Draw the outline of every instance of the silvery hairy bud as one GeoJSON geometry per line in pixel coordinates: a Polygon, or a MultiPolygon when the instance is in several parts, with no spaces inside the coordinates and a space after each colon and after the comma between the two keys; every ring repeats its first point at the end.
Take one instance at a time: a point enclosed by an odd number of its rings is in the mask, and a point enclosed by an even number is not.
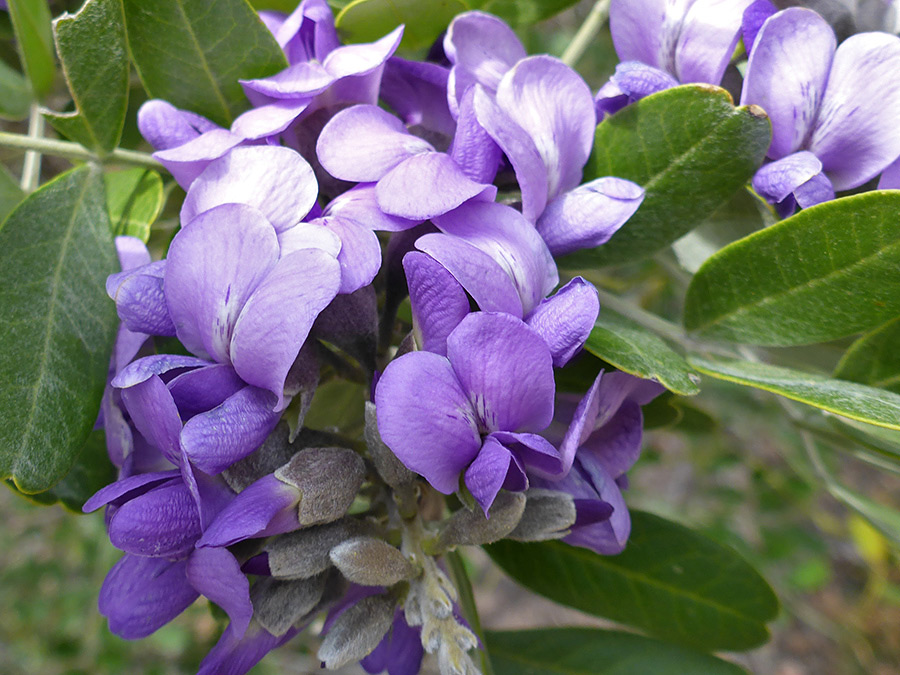
{"type": "Polygon", "coordinates": [[[273,538],[267,543],[265,549],[268,554],[268,565],[273,576],[282,579],[302,579],[311,577],[324,571],[332,565],[329,556],[330,550],[345,540],[367,533],[370,528],[367,523],[351,518],[343,518],[337,521],[296,531],[273,538]]]}
{"type": "Polygon", "coordinates": [[[506,537],[520,541],[540,541],[564,537],[569,533],[569,529],[576,521],[576,509],[572,495],[563,492],[541,489],[532,489],[525,492],[526,499],[525,510],[517,526],[506,537]]]}
{"type": "Polygon", "coordinates": [[[289,427],[286,422],[281,421],[258,449],[223,471],[222,475],[227,484],[236,492],[240,492],[257,480],[275,471],[280,467],[287,463],[296,452],[296,448],[291,446],[289,436],[289,427]]]}
{"type": "Polygon", "coordinates": [[[377,425],[376,410],[374,403],[367,401],[365,405],[365,438],[370,457],[382,479],[390,486],[395,488],[412,483],[415,478],[415,474],[405,467],[389,448],[384,444],[380,436],[377,425]]]}
{"type": "Polygon", "coordinates": [[[333,521],[344,515],[352,503],[365,478],[365,465],[361,457],[351,450],[337,447],[309,448],[297,453],[290,461],[275,471],[276,478],[297,488],[302,493],[298,509],[299,522],[301,526],[317,525],[333,521]]]}
{"type": "Polygon", "coordinates": [[[400,551],[383,540],[365,536],[346,540],[332,549],[330,553],[330,560],[350,582],[365,586],[389,586],[414,577],[416,570],[400,551]]]}
{"type": "Polygon", "coordinates": [[[523,493],[501,491],[495,499],[490,511],[490,518],[486,518],[480,509],[469,510],[464,508],[453,514],[444,525],[438,534],[438,546],[442,551],[459,545],[478,545],[491,543],[503,538],[517,526],[525,510],[526,498],[523,493]]]}
{"type": "Polygon", "coordinates": [[[392,625],[395,609],[395,600],[387,595],[369,596],[363,599],[340,615],[329,630],[318,651],[317,655],[327,669],[337,669],[349,663],[360,660],[374,650],[392,625]]]}
{"type": "Polygon", "coordinates": [[[279,636],[283,635],[296,623],[317,606],[325,591],[328,573],[322,573],[308,579],[288,581],[265,577],[251,588],[251,598],[255,617],[262,627],[274,635],[279,636]]]}

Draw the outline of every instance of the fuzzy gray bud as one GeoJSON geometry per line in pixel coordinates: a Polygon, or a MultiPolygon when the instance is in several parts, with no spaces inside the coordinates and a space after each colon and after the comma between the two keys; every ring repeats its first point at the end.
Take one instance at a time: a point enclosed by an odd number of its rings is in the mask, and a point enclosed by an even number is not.
{"type": "Polygon", "coordinates": [[[501,491],[495,499],[490,511],[490,518],[486,518],[480,509],[470,510],[463,508],[452,515],[441,530],[438,537],[438,546],[444,550],[460,545],[478,545],[491,543],[503,538],[517,526],[525,509],[527,499],[523,493],[501,491]]]}
{"type": "Polygon", "coordinates": [[[273,576],[282,579],[299,579],[308,578],[324,571],[332,565],[329,556],[331,549],[347,539],[366,533],[370,528],[365,522],[350,518],[344,518],[332,523],[306,528],[272,538],[266,545],[269,567],[273,576]]]}
{"type": "Polygon", "coordinates": [[[365,586],[389,586],[411,578],[415,575],[415,569],[400,551],[383,540],[371,537],[359,537],[342,542],[330,551],[330,560],[350,582],[365,586]]]}
{"type": "Polygon", "coordinates": [[[281,421],[257,450],[242,459],[223,471],[222,475],[228,485],[236,492],[240,492],[260,478],[272,473],[287,462],[297,451],[289,444],[289,428],[287,422],[281,421]]]}
{"type": "Polygon", "coordinates": [[[283,635],[298,621],[318,604],[324,592],[328,575],[323,573],[309,579],[290,581],[284,581],[265,577],[251,588],[251,598],[255,617],[262,627],[274,635],[279,636],[283,635]]]}
{"type": "Polygon", "coordinates": [[[301,496],[298,512],[299,521],[302,526],[315,525],[331,522],[343,516],[352,503],[365,478],[365,465],[361,457],[351,450],[337,447],[309,448],[297,453],[288,463],[274,472],[278,479],[299,489],[301,496]]]}
{"type": "Polygon", "coordinates": [[[365,438],[370,456],[381,478],[390,486],[396,488],[411,483],[415,478],[415,474],[406,468],[382,440],[378,429],[375,403],[366,401],[365,406],[365,438]]]}
{"type": "Polygon", "coordinates": [[[360,660],[375,649],[392,625],[395,609],[395,601],[387,595],[378,595],[365,598],[339,616],[325,637],[318,651],[318,657],[328,669],[337,669],[349,663],[360,660]]]}
{"type": "Polygon", "coordinates": [[[566,536],[576,519],[576,510],[573,497],[569,493],[542,489],[533,489],[525,492],[526,500],[525,509],[521,519],[515,529],[508,534],[508,538],[520,541],[541,541],[560,538],[566,536]]]}

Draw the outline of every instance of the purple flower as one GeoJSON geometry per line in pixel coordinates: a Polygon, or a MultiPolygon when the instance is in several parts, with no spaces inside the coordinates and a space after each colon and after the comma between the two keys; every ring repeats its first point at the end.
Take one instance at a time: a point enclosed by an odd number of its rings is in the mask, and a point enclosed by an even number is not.
{"type": "Polygon", "coordinates": [[[500,489],[524,490],[528,484],[524,466],[538,466],[551,475],[559,467],[559,454],[548,441],[534,433],[546,427],[552,419],[554,386],[551,352],[538,334],[509,314],[480,312],[466,316],[447,338],[447,357],[429,352],[411,352],[390,363],[378,382],[375,395],[379,431],[385,443],[407,467],[425,477],[437,490],[449,495],[460,487],[460,476],[486,513],[500,489]]]}
{"type": "Polygon", "coordinates": [[[880,173],[900,155],[900,128],[895,123],[894,112],[900,105],[900,84],[895,76],[900,66],[900,38],[883,33],[866,33],[854,35],[838,46],[832,29],[817,13],[801,8],[793,8],[777,13],[766,20],[759,32],[750,57],[741,98],[741,104],[757,104],[765,109],[772,123],[773,138],[767,154],[775,162],[762,168],[753,185],[770,202],[781,203],[783,213],[792,211],[794,201],[806,207],[833,197],[833,192],[858,187],[880,173]]]}

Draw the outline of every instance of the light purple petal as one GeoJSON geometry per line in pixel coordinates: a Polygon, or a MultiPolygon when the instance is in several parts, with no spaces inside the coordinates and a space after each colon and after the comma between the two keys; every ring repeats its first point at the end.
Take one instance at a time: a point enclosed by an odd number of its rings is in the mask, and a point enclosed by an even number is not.
{"type": "Polygon", "coordinates": [[[502,79],[497,90],[496,102],[512,120],[532,137],[547,171],[549,200],[578,185],[593,143],[596,120],[592,94],[586,83],[576,72],[552,56],[534,56],[521,60],[502,79]]]}
{"type": "Polygon", "coordinates": [[[337,258],[340,265],[340,284],[339,293],[348,294],[372,283],[381,266],[381,247],[377,236],[373,230],[352,220],[337,216],[322,218],[322,225],[337,234],[341,242],[341,248],[337,258]]]}
{"type": "Polygon", "coordinates": [[[191,356],[179,355],[161,354],[144,357],[127,365],[111,382],[112,386],[118,388],[124,388],[131,387],[142,382],[155,375],[160,375],[174,369],[203,367],[210,365],[208,361],[191,356]]]}
{"type": "Polygon", "coordinates": [[[151,262],[150,254],[144,242],[137,237],[123,235],[115,237],[114,243],[121,270],[126,271],[138,268],[151,262]]]}
{"type": "Polygon", "coordinates": [[[219,405],[230,396],[245,386],[245,384],[230,365],[215,364],[195,369],[178,375],[168,382],[167,386],[181,416],[185,420],[219,405]]]}
{"type": "Polygon", "coordinates": [[[752,0],[697,0],[686,10],[675,50],[676,76],[681,83],[699,82],[719,85],[739,41],[744,10],[751,4],[752,0]]]}
{"type": "Polygon", "coordinates": [[[364,183],[356,186],[338,196],[327,205],[324,211],[324,216],[339,216],[344,219],[350,220],[373,230],[396,232],[408,230],[417,225],[422,221],[408,219],[386,214],[378,207],[375,183],[364,183]]]}
{"type": "Polygon", "coordinates": [[[291,511],[294,515],[295,529],[299,527],[296,507],[301,497],[297,489],[277,479],[274,475],[270,474],[258,480],[246,488],[227,506],[222,510],[197,543],[197,548],[229,546],[239,541],[257,536],[266,531],[272,521],[283,512],[291,511]]]}
{"type": "Polygon", "coordinates": [[[297,7],[283,22],[276,33],[276,39],[285,52],[290,63],[310,60],[314,59],[320,61],[324,60],[328,53],[339,45],[338,37],[334,25],[334,17],[329,6],[325,0],[303,0],[297,7]]]}
{"type": "Polygon", "coordinates": [[[224,129],[215,129],[202,134],[196,138],[182,145],[153,153],[154,158],[161,162],[172,175],[183,189],[187,190],[196,177],[200,175],[209,163],[225,155],[228,151],[242,143],[244,139],[224,129]]]}
{"type": "Polygon", "coordinates": [[[450,211],[492,187],[486,184],[473,182],[448,154],[433,152],[428,152],[408,158],[392,169],[378,181],[376,192],[379,208],[385,213],[413,220],[426,220],[450,211]]]}
{"type": "Polygon", "coordinates": [[[553,416],[553,403],[555,388],[550,352],[543,340],[520,320],[507,314],[480,312],[468,315],[450,335],[447,341],[448,358],[484,429],[491,431],[538,431],[548,426],[553,416]]]}
{"type": "Polygon", "coordinates": [[[399,26],[388,34],[373,43],[365,44],[352,44],[336,48],[324,59],[323,66],[328,72],[337,79],[343,77],[366,74],[383,65],[398,47],[402,38],[404,27],[399,26]]]}
{"type": "Polygon", "coordinates": [[[162,99],[152,99],[144,103],[138,111],[137,119],[138,127],[142,135],[155,150],[160,151],[180,146],[196,138],[203,133],[220,127],[199,115],[178,109],[162,99]]]}
{"type": "Polygon", "coordinates": [[[314,96],[326,90],[338,77],[321,64],[314,61],[305,61],[293,65],[268,78],[245,80],[239,80],[245,91],[258,93],[273,99],[288,99],[292,100],[301,99],[311,100],[314,96]]]}
{"type": "Polygon", "coordinates": [[[318,249],[328,254],[332,257],[338,257],[342,248],[342,243],[340,237],[322,224],[320,218],[310,222],[303,222],[279,233],[278,237],[281,257],[285,257],[290,254],[303,249],[318,249]]]}
{"type": "Polygon", "coordinates": [[[419,127],[441,135],[452,136],[456,125],[448,107],[447,97],[448,69],[437,64],[425,62],[410,61],[396,57],[392,57],[386,61],[382,77],[380,92],[381,99],[402,118],[406,125],[419,127]]]}
{"type": "Polygon", "coordinates": [[[177,465],[181,463],[181,451],[179,441],[179,436],[182,430],[182,421],[172,396],[158,375],[153,375],[139,383],[121,390],[122,400],[130,415],[134,426],[148,442],[162,452],[167,459],[177,465]]]}
{"type": "Polygon", "coordinates": [[[401,120],[374,105],[357,105],[342,111],[335,115],[322,130],[317,143],[316,150],[319,161],[325,170],[333,176],[343,180],[358,182],[373,182],[379,180],[402,161],[417,154],[433,151],[433,147],[425,141],[408,133],[401,120]]]}
{"type": "Polygon", "coordinates": [[[204,596],[225,610],[231,621],[231,628],[237,637],[242,636],[249,626],[253,611],[249,591],[249,583],[234,555],[224,548],[197,548],[190,556],[186,570],[187,578],[193,587],[204,596]]]}
{"type": "Polygon", "coordinates": [[[881,190],[892,189],[900,189],[900,157],[884,170],[878,184],[877,189],[881,190]]]}
{"type": "Polygon", "coordinates": [[[318,186],[312,168],[300,154],[286,147],[274,146],[249,146],[234,149],[227,155],[211,163],[191,186],[181,210],[181,220],[184,225],[189,224],[201,213],[223,204],[245,204],[258,208],[279,233],[302,221],[316,201],[318,186]]]}
{"type": "Polygon", "coordinates": [[[550,349],[555,367],[562,367],[577,353],[581,350],[593,327],[600,309],[596,289],[581,277],[576,277],[569,282],[553,296],[542,301],[525,319],[527,325],[540,335],[550,349]]]}
{"type": "Polygon", "coordinates": [[[120,505],[123,499],[130,499],[168,481],[180,479],[180,472],[176,470],[162,472],[146,473],[121,479],[104,487],[87,500],[81,510],[85,513],[89,513],[109,504],[120,505]]]}
{"type": "Polygon", "coordinates": [[[257,12],[260,19],[266,27],[274,36],[282,25],[287,17],[283,12],[268,10],[261,10],[257,12]]]}
{"type": "Polygon", "coordinates": [[[474,105],[475,88],[470,88],[464,95],[460,104],[459,117],[455,136],[448,152],[452,159],[469,178],[478,183],[490,183],[496,175],[502,155],[501,149],[478,122],[474,105]]]}
{"type": "Polygon", "coordinates": [[[753,189],[771,203],[780,202],[790,195],[794,190],[811,179],[822,171],[822,163],[814,154],[808,151],[800,151],[765,165],[758,170],[754,176],[752,182],[753,189]]]}
{"type": "Polygon", "coordinates": [[[802,208],[807,208],[835,198],[835,191],[831,182],[824,173],[819,173],[811,179],[794,190],[793,196],[797,203],[802,208]]]}
{"type": "Polygon", "coordinates": [[[249,140],[257,140],[274,136],[284,131],[304,112],[309,108],[312,98],[280,100],[253,108],[239,115],[232,124],[231,131],[234,135],[249,140]]]}
{"type": "Polygon", "coordinates": [[[570,421],[569,425],[559,446],[563,476],[568,475],[578,449],[594,430],[600,404],[599,399],[600,385],[604,375],[602,371],[597,376],[592,385],[579,402],[570,421]]]}
{"type": "Polygon", "coordinates": [[[485,438],[480,452],[465,471],[465,483],[475,499],[483,510],[486,516],[497,494],[504,483],[513,463],[512,453],[497,440],[490,435],[485,438]]]}
{"type": "Polygon", "coordinates": [[[159,486],[120,505],[113,513],[108,525],[110,542],[118,548],[132,554],[155,557],[176,558],[182,556],[192,549],[201,532],[199,514],[193,498],[183,482],[178,481],[159,486]]]}
{"type": "Polygon", "coordinates": [[[328,305],[338,292],[341,282],[340,266],[337,260],[319,249],[303,249],[282,257],[246,300],[234,325],[230,349],[230,360],[238,374],[245,382],[270,391],[277,397],[276,411],[281,411],[286,404],[284,397],[284,381],[318,314],[328,305]]]}
{"type": "Polygon", "coordinates": [[[549,203],[537,222],[537,229],[553,255],[558,256],[582,249],[597,247],[607,242],[626,222],[636,211],[641,204],[645,194],[643,188],[633,182],[613,177],[602,177],[591,181],[561,195],[549,203]]]}
{"type": "Polygon", "coordinates": [[[248,386],[234,394],[218,407],[194,417],[185,424],[181,436],[181,444],[185,453],[196,467],[207,474],[215,475],[252,452],[259,447],[278,422],[280,414],[272,410],[275,399],[271,393],[256,387],[248,386]]]}
{"type": "Polygon", "coordinates": [[[234,204],[226,204],[203,212],[177,234],[171,244],[167,257],[166,290],[170,316],[175,324],[179,340],[192,352],[202,356],[208,354],[221,363],[229,363],[229,349],[234,328],[244,304],[275,265],[279,255],[279,246],[275,231],[259,211],[249,206],[234,204]]]}
{"type": "Polygon", "coordinates": [[[863,33],[850,37],[839,46],[834,56],[827,88],[812,133],[808,148],[821,159],[825,171],[837,191],[855,188],[877,175],[900,155],[900,126],[897,122],[897,112],[900,107],[900,38],[886,33],[863,33]]]}
{"type": "Polygon", "coordinates": [[[379,430],[385,443],[409,469],[420,474],[440,492],[450,494],[457,489],[460,472],[475,458],[482,444],[476,427],[475,414],[466,392],[462,389],[452,366],[446,358],[429,352],[411,352],[393,361],[387,367],[378,382],[375,392],[375,399],[379,430]]]}
{"type": "Polygon", "coordinates": [[[607,422],[598,428],[583,442],[578,455],[584,461],[588,456],[601,465],[609,476],[616,478],[625,474],[634,464],[640,455],[643,429],[643,420],[641,408],[636,402],[626,400],[607,422]]]}
{"type": "Polygon", "coordinates": [[[446,338],[469,312],[469,301],[463,288],[450,273],[438,262],[426,254],[414,251],[404,255],[403,264],[406,275],[412,312],[417,339],[423,350],[446,356],[446,338]]]}
{"type": "Polygon", "coordinates": [[[617,65],[612,80],[620,91],[628,96],[631,101],[635,101],[650,95],[679,85],[678,81],[671,75],[665,71],[637,61],[626,61],[617,65]]]}
{"type": "Polygon", "coordinates": [[[754,104],[761,106],[769,116],[772,126],[773,138],[767,154],[772,159],[779,159],[802,148],[809,136],[827,85],[836,43],[832,28],[815,12],[802,8],[790,8],[773,16],[764,23],[749,60],[740,101],[741,105],[754,104]]]}
{"type": "MultiPolygon", "coordinates": [[[[620,61],[637,61],[674,73],[674,68],[668,66],[669,59],[661,55],[673,49],[680,26],[680,17],[667,17],[667,3],[663,0],[613,0],[610,6],[609,17],[610,30],[615,48],[620,61]]],[[[679,3],[673,9],[677,12],[684,12],[684,3],[679,3]]]]}
{"type": "Polygon", "coordinates": [[[98,604],[100,613],[108,618],[110,630],[124,639],[138,639],[148,636],[177,616],[196,600],[198,594],[188,582],[185,571],[186,561],[171,561],[161,558],[151,558],[126,554],[110,571],[101,587],[98,604]]]}

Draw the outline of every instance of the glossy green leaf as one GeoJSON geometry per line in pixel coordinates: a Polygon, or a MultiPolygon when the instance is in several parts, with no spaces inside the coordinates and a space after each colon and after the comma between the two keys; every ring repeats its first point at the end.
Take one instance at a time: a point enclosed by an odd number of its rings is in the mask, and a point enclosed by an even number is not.
{"type": "Polygon", "coordinates": [[[146,243],[150,235],[150,227],[160,214],[164,204],[163,181],[157,172],[147,169],[134,168],[126,170],[107,173],[104,177],[107,197],[107,204],[113,235],[127,235],[136,237],[146,243]]]}
{"type": "Polygon", "coordinates": [[[550,628],[537,630],[498,632],[489,632],[486,637],[491,659],[496,675],[739,675],[746,671],[737,666],[707,654],[626,632],[588,628],[550,628]]]}
{"type": "Polygon", "coordinates": [[[695,84],[669,89],[641,100],[600,123],[597,127],[593,152],[585,168],[584,181],[603,176],[616,176],[634,181],[646,188],[646,196],[639,210],[606,244],[595,249],[576,252],[562,260],[565,267],[608,265],[646,257],[665,247],[699,225],[746,184],[761,163],[770,141],[770,123],[762,110],[754,106],[733,107],[730,94],[716,87],[695,84]]]}
{"type": "Polygon", "coordinates": [[[54,52],[51,31],[51,17],[47,0],[8,0],[8,8],[15,32],[19,52],[23,67],[35,93],[41,98],[48,93],[53,83],[55,72],[54,52]]]}
{"type": "Polygon", "coordinates": [[[857,333],[900,315],[900,295],[896,291],[900,278],[900,230],[897,226],[897,215],[900,210],[900,191],[876,191],[822,203],[724,248],[708,260],[695,275],[687,293],[684,316],[685,327],[703,336],[760,345],[783,346],[821,342],[857,333]]]}
{"type": "Polygon", "coordinates": [[[478,9],[498,16],[511,26],[518,27],[525,27],[549,18],[577,4],[580,0],[482,0],[469,3],[473,9],[478,9]]]}
{"type": "Polygon", "coordinates": [[[98,169],[85,165],[61,175],[34,192],[11,213],[0,230],[0,311],[4,324],[4,337],[0,350],[0,452],[0,478],[12,477],[20,491],[31,493],[47,490],[66,475],[89,436],[97,415],[109,365],[109,358],[118,322],[114,305],[105,294],[105,278],[118,269],[105,203],[102,178],[98,169]]]}
{"type": "Polygon", "coordinates": [[[861,337],[851,345],[838,364],[834,373],[835,377],[889,390],[900,395],[900,316],[861,337]]]}
{"type": "Polygon", "coordinates": [[[648,513],[632,511],[632,532],[625,552],[615,556],[601,556],[589,550],[556,541],[536,544],[502,541],[485,548],[491,557],[519,583],[559,603],[641,629],[652,635],[680,645],[708,650],[743,650],[762,644],[769,638],[766,625],[778,612],[777,599],[765,580],[737,553],[685,527],[648,513]]]}
{"type": "Polygon", "coordinates": [[[669,390],[682,395],[693,395],[698,393],[697,376],[684,359],[654,333],[630,320],[606,308],[602,308],[597,321],[585,345],[586,350],[619,369],[637,376],[658,381],[669,390]]]}
{"type": "Polygon", "coordinates": [[[6,216],[24,199],[25,195],[18,183],[5,167],[0,164],[0,223],[2,223],[6,216]]]}
{"type": "Polygon", "coordinates": [[[688,362],[698,371],[716,378],[767,391],[855,420],[887,428],[900,430],[900,395],[863,385],[816,374],[760,363],[735,360],[712,360],[697,356],[688,356],[688,362]]]}
{"type": "Polygon", "coordinates": [[[288,66],[285,57],[274,38],[245,0],[123,0],[129,44],[134,62],[146,90],[151,97],[165,99],[177,107],[192,110],[222,125],[230,125],[236,115],[249,106],[238,79],[252,79],[270,76],[288,66]]]}
{"type": "Polygon", "coordinates": [[[31,101],[31,95],[25,78],[18,72],[0,60],[0,119],[20,120],[28,117],[31,101]]]}
{"type": "Polygon", "coordinates": [[[116,147],[121,137],[128,102],[129,66],[122,0],[88,0],[75,15],[65,14],[53,22],[57,50],[76,109],[73,113],[45,113],[54,128],[67,137],[98,153],[110,152],[116,147]]]}
{"type": "Polygon", "coordinates": [[[426,2],[422,0],[353,0],[337,15],[335,24],[345,42],[358,43],[371,42],[387,34],[401,24],[405,25],[401,46],[410,49],[430,46],[447,27],[452,19],[458,14],[468,10],[466,3],[461,0],[430,0],[426,2]]]}

